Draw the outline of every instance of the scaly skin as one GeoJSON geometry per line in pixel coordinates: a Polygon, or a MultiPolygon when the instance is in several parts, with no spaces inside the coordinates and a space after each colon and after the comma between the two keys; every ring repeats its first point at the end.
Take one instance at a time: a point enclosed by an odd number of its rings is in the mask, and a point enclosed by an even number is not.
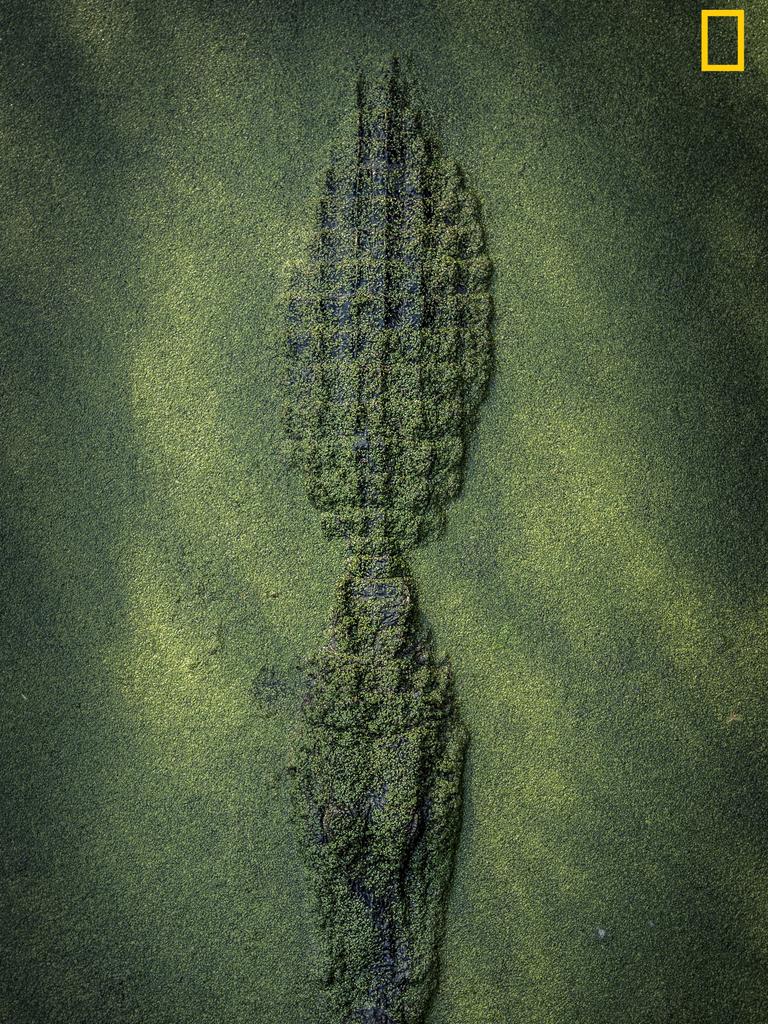
{"type": "Polygon", "coordinates": [[[466,437],[486,384],[491,359],[489,273],[477,207],[458,170],[425,139],[395,61],[373,89],[360,80],[349,152],[337,158],[328,172],[309,260],[296,276],[289,304],[288,344],[292,393],[285,418],[291,458],[306,474],[308,492],[329,538],[343,538],[350,554],[336,600],[328,642],[312,666],[296,755],[296,794],[308,867],[324,944],[326,986],[323,1017],[331,1024],[359,1021],[412,1024],[422,1019],[435,983],[437,949],[458,826],[465,734],[456,714],[450,669],[435,660],[428,634],[420,622],[404,555],[441,526],[446,503],[459,492],[466,437]]]}

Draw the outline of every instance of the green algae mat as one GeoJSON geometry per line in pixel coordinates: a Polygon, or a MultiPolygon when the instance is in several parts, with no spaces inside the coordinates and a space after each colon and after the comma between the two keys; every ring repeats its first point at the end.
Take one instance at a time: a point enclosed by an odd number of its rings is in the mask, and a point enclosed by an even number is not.
{"type": "MultiPolygon", "coordinates": [[[[307,659],[322,648],[346,556],[342,540],[326,541],[299,476],[287,466],[280,411],[286,396],[282,344],[292,263],[307,250],[320,184],[341,124],[354,105],[355,78],[399,53],[433,129],[478,196],[494,272],[494,367],[445,529],[408,558],[436,652],[450,654],[457,711],[469,737],[463,776],[462,819],[429,1024],[762,1024],[768,1017],[768,848],[766,450],[768,3],[747,6],[744,73],[700,72],[700,9],[693,4],[515,3],[43,3],[6,3],[2,13],[2,266],[0,270],[4,489],[0,850],[0,1021],[6,1024],[316,1024],[319,993],[311,910],[288,784],[307,659]]],[[[711,28],[712,57],[728,62],[730,39],[711,28]]]]}

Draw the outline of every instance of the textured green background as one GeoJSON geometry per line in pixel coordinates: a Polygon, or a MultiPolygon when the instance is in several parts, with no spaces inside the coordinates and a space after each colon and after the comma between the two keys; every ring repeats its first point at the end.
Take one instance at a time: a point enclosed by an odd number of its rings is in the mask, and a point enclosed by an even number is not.
{"type": "Polygon", "coordinates": [[[698,6],[688,3],[440,3],[154,4],[43,1],[2,7],[2,394],[10,510],[4,542],[2,884],[2,1021],[12,1024],[302,1024],[313,1021],[307,922],[283,785],[291,701],[268,703],[252,684],[265,664],[286,674],[321,642],[342,551],[322,541],[313,512],[276,457],[280,381],[277,345],[286,263],[306,241],[317,184],[335,125],[349,105],[353,72],[399,49],[406,57],[448,152],[462,163],[481,197],[497,276],[497,369],[470,458],[464,496],[451,510],[448,532],[414,559],[425,611],[456,669],[462,712],[472,732],[464,825],[434,1024],[760,1023],[768,1019],[768,755],[766,737],[766,222],[768,4],[747,3],[747,72],[701,75],[698,6]]]}

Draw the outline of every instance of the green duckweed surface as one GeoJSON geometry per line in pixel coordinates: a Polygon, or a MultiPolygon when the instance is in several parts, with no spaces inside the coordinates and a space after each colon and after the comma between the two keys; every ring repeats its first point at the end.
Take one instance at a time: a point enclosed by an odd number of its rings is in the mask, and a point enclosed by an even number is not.
{"type": "Polygon", "coordinates": [[[2,1021],[17,1024],[311,1024],[316,993],[310,969],[312,939],[284,781],[300,660],[321,646],[344,553],[324,540],[299,480],[280,458],[281,368],[278,351],[289,263],[307,244],[318,181],[357,73],[400,51],[449,155],[459,160],[482,203],[494,273],[496,369],[472,444],[462,497],[449,509],[447,530],[412,559],[423,610],[454,667],[461,714],[471,733],[462,830],[432,1024],[762,1024],[768,1004],[768,751],[766,747],[766,283],[768,4],[748,5],[745,74],[700,74],[698,8],[691,4],[425,2],[159,3],[10,2],[3,8],[0,306],[5,476],[2,761],[2,1021]]]}

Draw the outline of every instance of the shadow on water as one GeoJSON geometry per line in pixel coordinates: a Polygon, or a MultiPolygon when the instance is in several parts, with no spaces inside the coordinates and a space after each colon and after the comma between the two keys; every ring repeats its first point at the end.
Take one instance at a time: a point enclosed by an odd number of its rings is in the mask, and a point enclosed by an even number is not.
{"type": "Polygon", "coordinates": [[[119,246],[125,230],[119,203],[120,143],[102,116],[98,97],[79,70],[46,10],[23,5],[4,9],[5,62],[8,80],[4,103],[12,103],[19,136],[5,155],[13,185],[9,206],[2,212],[12,244],[2,286],[2,334],[6,367],[7,533],[3,546],[5,653],[9,678],[4,719],[3,887],[8,892],[10,911],[3,921],[4,942],[15,954],[4,965],[1,1015],[20,1024],[49,1020],[96,1020],[120,1006],[119,982],[103,972],[105,916],[98,895],[99,871],[92,859],[92,843],[99,826],[101,781],[123,758],[109,678],[109,651],[119,636],[126,609],[117,552],[136,479],[119,340],[106,334],[110,316],[95,303],[121,298],[119,281],[101,261],[111,246],[119,246]]]}

